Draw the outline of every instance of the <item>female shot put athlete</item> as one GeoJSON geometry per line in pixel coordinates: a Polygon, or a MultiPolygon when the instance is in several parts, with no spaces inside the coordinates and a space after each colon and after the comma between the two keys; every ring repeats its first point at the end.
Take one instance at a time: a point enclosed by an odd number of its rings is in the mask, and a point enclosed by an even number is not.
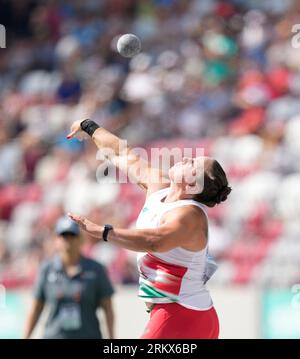
{"type": "Polygon", "coordinates": [[[215,159],[208,157],[187,158],[171,167],[166,175],[135,154],[131,148],[123,146],[120,139],[91,120],[75,121],[67,138],[80,137],[86,132],[100,149],[108,148],[112,150],[106,155],[112,163],[127,173],[130,178],[136,180],[137,184],[145,190],[146,196],[145,204],[137,220],[137,229],[127,229],[113,228],[109,225],[101,226],[75,214],[68,215],[91,235],[99,240],[103,239],[127,249],[138,252],[139,285],[139,297],[144,300],[151,314],[146,329],[141,338],[153,339],[218,338],[219,330],[218,318],[209,293],[205,286],[207,263],[208,239],[208,223],[205,206],[212,207],[225,200],[231,191],[225,173],[220,165],[215,159]],[[204,179],[202,187],[196,173],[204,173],[204,179]]]}

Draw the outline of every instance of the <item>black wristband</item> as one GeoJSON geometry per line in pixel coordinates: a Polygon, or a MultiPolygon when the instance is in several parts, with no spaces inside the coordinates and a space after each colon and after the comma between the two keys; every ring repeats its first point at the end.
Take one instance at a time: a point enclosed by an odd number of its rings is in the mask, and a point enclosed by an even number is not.
{"type": "Polygon", "coordinates": [[[104,227],[102,238],[105,241],[107,241],[108,234],[110,230],[113,230],[113,226],[109,224],[105,224],[104,227]]]}
{"type": "Polygon", "coordinates": [[[82,121],[80,125],[82,130],[91,136],[93,135],[93,134],[100,126],[93,121],[88,119],[82,121]]]}

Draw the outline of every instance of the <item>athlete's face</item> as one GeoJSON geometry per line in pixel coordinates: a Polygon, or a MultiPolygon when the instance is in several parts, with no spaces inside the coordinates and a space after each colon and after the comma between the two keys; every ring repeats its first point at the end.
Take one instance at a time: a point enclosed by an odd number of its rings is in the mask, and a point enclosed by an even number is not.
{"type": "Polygon", "coordinates": [[[204,164],[207,157],[202,156],[202,157],[191,158],[189,157],[184,157],[182,161],[176,163],[174,166],[170,168],[169,173],[170,180],[178,185],[182,185],[184,187],[193,187],[194,193],[198,193],[202,191],[201,183],[203,183],[202,179],[204,178],[204,164]]]}

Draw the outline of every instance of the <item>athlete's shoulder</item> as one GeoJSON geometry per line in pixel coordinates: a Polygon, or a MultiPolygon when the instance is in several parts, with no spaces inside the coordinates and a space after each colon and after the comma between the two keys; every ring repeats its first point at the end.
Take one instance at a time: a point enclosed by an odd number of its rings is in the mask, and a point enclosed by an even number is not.
{"type": "Polygon", "coordinates": [[[187,202],[187,204],[173,208],[164,214],[164,220],[169,220],[171,219],[176,220],[176,219],[186,223],[187,224],[192,224],[199,223],[199,221],[206,223],[207,219],[206,214],[202,209],[201,207],[196,206],[192,203],[188,204],[187,202]]]}

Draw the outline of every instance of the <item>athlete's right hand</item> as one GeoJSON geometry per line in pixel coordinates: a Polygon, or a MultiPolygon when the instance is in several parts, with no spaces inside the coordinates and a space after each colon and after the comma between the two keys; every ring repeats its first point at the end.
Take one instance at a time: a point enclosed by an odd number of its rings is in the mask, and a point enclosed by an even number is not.
{"type": "Polygon", "coordinates": [[[80,140],[81,140],[85,139],[89,137],[86,133],[81,130],[81,126],[80,125],[83,120],[78,120],[74,122],[71,127],[70,132],[67,136],[67,139],[70,139],[75,137],[80,140]]]}

